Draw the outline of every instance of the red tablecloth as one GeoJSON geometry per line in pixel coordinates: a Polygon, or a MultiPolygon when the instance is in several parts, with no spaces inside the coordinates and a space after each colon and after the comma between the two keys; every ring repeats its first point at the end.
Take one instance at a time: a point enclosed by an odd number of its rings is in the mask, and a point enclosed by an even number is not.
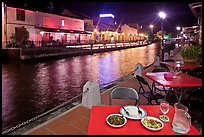
{"type": "Polygon", "coordinates": [[[144,73],[145,76],[155,82],[163,86],[168,87],[197,87],[202,86],[202,79],[198,78],[182,73],[179,74],[177,73],[179,72],[157,72],[153,73],[144,73]],[[177,78],[166,79],[164,78],[164,74],[169,74],[167,73],[172,73],[174,75],[178,74],[177,78]]]}
{"type": "Polygon", "coordinates": [[[186,63],[186,62],[182,65],[178,63],[174,62],[162,62],[160,63],[165,64],[173,68],[180,68],[187,69],[191,69],[199,67],[201,67],[201,65],[193,63],[186,63]]]}
{"type": "MultiPolygon", "coordinates": [[[[127,123],[123,127],[117,128],[112,127],[107,124],[106,122],[106,118],[109,114],[116,113],[120,113],[120,106],[93,106],[91,112],[89,123],[88,131],[88,135],[178,135],[173,131],[171,126],[174,114],[174,109],[171,105],[169,111],[167,114],[169,116],[170,120],[170,122],[164,122],[164,126],[161,130],[157,131],[152,131],[147,129],[142,125],[140,120],[135,120],[127,119],[127,123]]],[[[160,106],[158,105],[141,105],[140,107],[146,110],[147,114],[147,116],[153,116],[158,118],[159,114],[161,113],[160,110],[160,106]]],[[[186,134],[189,135],[201,135],[199,131],[194,127],[191,124],[190,131],[186,134]]]]}

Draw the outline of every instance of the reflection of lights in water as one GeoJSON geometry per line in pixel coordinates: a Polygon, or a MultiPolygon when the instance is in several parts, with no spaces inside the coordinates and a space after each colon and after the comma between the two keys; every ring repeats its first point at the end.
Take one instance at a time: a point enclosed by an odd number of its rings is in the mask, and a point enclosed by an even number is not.
{"type": "MultiPolygon", "coordinates": [[[[137,63],[140,63],[145,66],[153,62],[155,57],[154,52],[156,53],[159,46],[151,44],[147,47],[140,47],[108,52],[98,53],[91,55],[80,56],[67,58],[62,60],[58,60],[50,61],[42,63],[34,64],[21,64],[15,65],[15,70],[13,66],[12,69],[6,69],[6,72],[3,66],[2,69],[2,107],[7,108],[2,110],[2,114],[6,114],[12,118],[7,121],[3,121],[2,125],[8,125],[14,121],[21,123],[28,119],[20,119],[21,115],[9,110],[14,110],[17,112],[21,111],[26,104],[28,104],[30,108],[24,113],[24,117],[33,117],[40,113],[43,110],[49,109],[66,101],[75,96],[82,91],[82,87],[88,80],[92,80],[96,81],[101,84],[107,83],[116,80],[121,77],[129,73],[134,70],[137,63]],[[19,101],[23,99],[23,104],[17,105],[14,101],[19,101]],[[20,93],[18,89],[22,88],[27,92],[20,93]],[[22,79],[29,80],[29,83],[25,83],[22,79]],[[21,67],[27,71],[17,71],[23,69],[21,67]],[[11,92],[13,96],[8,96],[11,92]],[[29,93],[33,95],[28,97],[29,93]],[[146,54],[146,49],[149,50],[146,54]]],[[[7,68],[9,68],[9,64],[2,64],[7,68]]],[[[2,118],[6,119],[9,117],[2,117],[2,118]]]]}

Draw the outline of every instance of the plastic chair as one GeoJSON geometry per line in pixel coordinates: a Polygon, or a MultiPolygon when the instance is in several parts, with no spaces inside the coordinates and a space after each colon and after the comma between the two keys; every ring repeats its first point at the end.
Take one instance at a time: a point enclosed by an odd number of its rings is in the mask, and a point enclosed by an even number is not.
{"type": "Polygon", "coordinates": [[[155,92],[155,91],[152,90],[154,89],[151,89],[147,81],[142,77],[138,75],[136,77],[140,85],[139,91],[139,94],[142,94],[148,101],[148,105],[153,103],[151,102],[154,100],[155,100],[157,104],[158,106],[159,104],[158,100],[164,98],[164,96],[155,92]],[[141,93],[140,91],[141,89],[142,91],[141,93]],[[149,90],[144,90],[147,89],[149,90]]]}
{"type": "Polygon", "coordinates": [[[110,105],[112,105],[112,99],[121,99],[132,100],[136,100],[135,105],[137,105],[139,98],[139,96],[136,90],[132,88],[128,87],[117,87],[113,89],[110,94],[110,105]]]}
{"type": "Polygon", "coordinates": [[[170,50],[170,57],[173,57],[174,55],[174,51],[172,50],[170,50]]]}
{"type": "Polygon", "coordinates": [[[169,53],[165,52],[167,53],[164,53],[164,60],[170,59],[169,58],[169,53]]]}

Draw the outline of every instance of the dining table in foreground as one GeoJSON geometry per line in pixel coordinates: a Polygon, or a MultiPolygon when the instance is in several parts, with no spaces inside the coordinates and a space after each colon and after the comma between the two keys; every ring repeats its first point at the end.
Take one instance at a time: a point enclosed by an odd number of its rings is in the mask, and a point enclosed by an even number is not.
{"type": "MultiPolygon", "coordinates": [[[[121,106],[92,106],[91,112],[88,129],[88,135],[180,135],[182,134],[175,133],[172,128],[172,122],[174,115],[175,111],[173,106],[170,105],[169,111],[166,115],[170,118],[170,122],[164,122],[164,126],[161,130],[157,131],[153,131],[146,128],[142,125],[141,120],[139,120],[127,119],[127,122],[123,127],[117,128],[109,126],[107,122],[106,121],[106,117],[109,115],[114,113],[119,114],[121,106]]],[[[139,107],[143,108],[146,112],[148,116],[152,116],[158,118],[161,113],[160,110],[160,106],[158,105],[140,105],[139,107]]],[[[201,134],[195,127],[191,125],[190,127],[190,131],[186,134],[183,135],[201,135],[201,134]]]]}

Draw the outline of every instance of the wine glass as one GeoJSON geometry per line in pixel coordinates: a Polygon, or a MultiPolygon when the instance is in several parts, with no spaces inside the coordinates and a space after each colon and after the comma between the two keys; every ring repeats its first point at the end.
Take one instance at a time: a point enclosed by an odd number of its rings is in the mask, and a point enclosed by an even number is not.
{"type": "Polygon", "coordinates": [[[169,103],[167,101],[163,101],[161,102],[160,103],[160,109],[161,111],[164,115],[168,113],[169,109],[169,103]]]}

